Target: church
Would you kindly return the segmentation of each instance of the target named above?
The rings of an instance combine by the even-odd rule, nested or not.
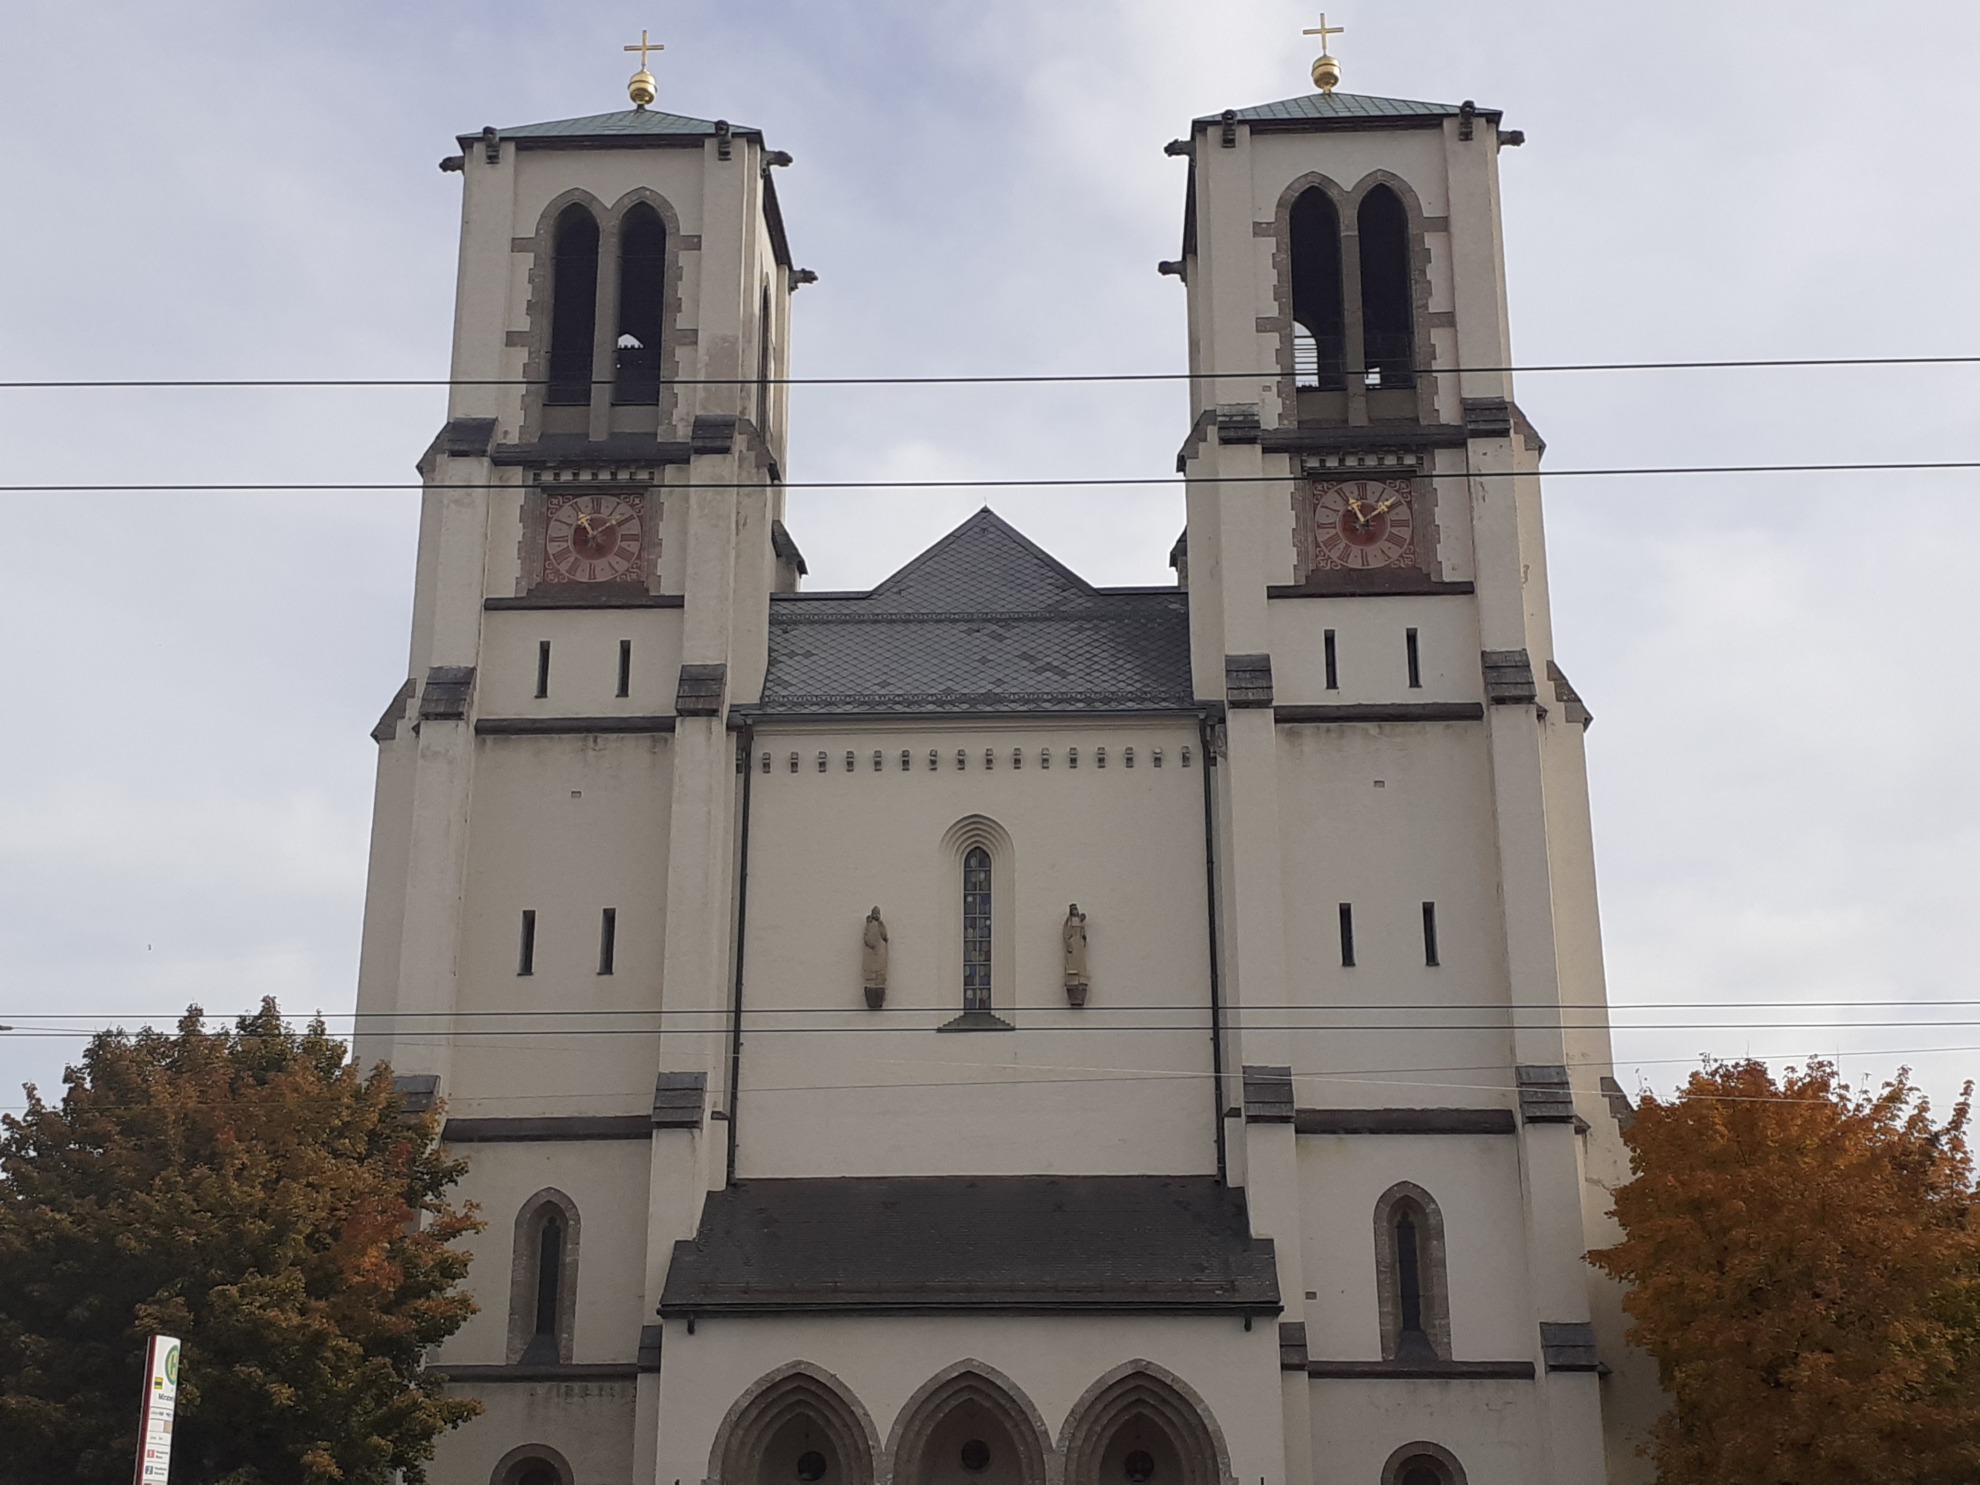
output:
[[[1346,94],[1324,40],[1309,93],[1190,121],[1177,260],[1192,397],[1176,460],[1187,503],[1171,581],[1098,588],[987,508],[868,592],[812,589],[785,497],[791,294],[802,285],[775,186],[788,157],[751,126],[660,111],[643,49],[627,110],[465,135],[443,166],[464,188],[449,417],[425,455],[409,667],[382,720],[359,989],[360,1055],[390,1062],[411,1105],[437,1108],[487,1228],[468,1242],[479,1312],[428,1364],[486,1411],[439,1443],[435,1485],[1585,1485],[1647,1477],[1636,1449],[1659,1404],[1653,1367],[1626,1346],[1619,1292],[1583,1256],[1608,1241],[1630,1105],[1612,1075],[1583,746],[1591,715],[1554,653],[1538,472],[1545,445],[1515,403],[1500,223],[1499,154],[1523,141],[1494,108]]]

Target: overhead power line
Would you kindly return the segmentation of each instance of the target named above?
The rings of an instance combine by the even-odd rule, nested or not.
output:
[[[1159,487],[1211,484],[1282,483],[1302,475],[1246,475],[1190,477],[1164,476],[807,481],[704,481],[662,482],[661,491],[696,489],[891,490]],[[522,489],[518,483],[449,483],[427,486],[420,482],[380,482],[0,483],[0,493],[184,494],[189,493],[362,493],[409,492],[427,489],[465,491]],[[1761,474],[1930,472],[1980,469],[1980,459],[1961,460],[1832,462],[1728,465],[1656,466],[1538,470],[1529,473],[1543,479]],[[1507,470],[1417,471],[1406,477],[1433,480],[1458,480],[1518,477],[1530,472]],[[1337,471],[1344,476],[1398,474],[1395,470],[1347,468]],[[547,489],[582,488],[582,481],[552,485]]]
[[[1980,1019],[1908,1020],[1617,1023],[1612,1020],[1573,1021],[1511,1016],[1490,1020],[1438,1023],[1382,1021],[1254,1021],[1225,1010],[1222,1022],[1225,1031],[1391,1034],[1433,1034],[1532,1031],[1586,1033],[1810,1031],[1822,1033],[1980,1027]],[[682,1027],[573,1025],[403,1029],[393,1032],[394,1039],[411,1045],[500,1038],[567,1039],[576,1037],[687,1036],[729,1036],[729,1025],[712,1020],[708,1025]],[[806,1025],[768,1025],[751,1018],[744,1027],[743,1037],[820,1035],[866,1037],[893,1034],[923,1035],[934,1031],[954,1013],[947,1010],[930,1013],[930,1020],[910,1024]],[[1175,1012],[1191,1019],[1157,1023],[1096,1022],[1088,1019],[1030,1027],[1045,1033],[1116,1034],[1138,1033],[1199,1035],[1209,1030],[1207,1006]],[[94,1036],[99,1028],[18,1026],[8,1036],[19,1038]],[[745,1009],[745,1018],[761,1015]]]
[[[1020,1063],[1003,1065],[1019,1073],[1038,1073],[1044,1076],[965,1077],[916,1080],[747,1085],[743,1091],[750,1098],[765,1094],[824,1093],[990,1088],[994,1089],[1180,1081],[1199,1082],[1220,1076],[1212,1069],[1168,1069],[1060,1067],[1048,1064]],[[1518,1083],[1429,1081],[1422,1074],[1488,1074],[1516,1071],[1513,1063],[1495,1063],[1416,1068],[1386,1068],[1290,1073],[1294,1083],[1514,1094]],[[477,1108],[502,1103],[584,1102],[594,1106],[614,1095],[595,1090],[563,1094],[476,1094],[462,1101]],[[1896,1049],[1851,1049],[1836,1056],[1879,1057],[1980,1052],[1980,1046]],[[1824,1099],[1788,1099],[1777,1096],[1685,1094],[1686,1099],[1717,1102],[1824,1103]],[[1613,1065],[1639,1069],[1643,1067],[1694,1064],[1701,1060],[1696,1055],[1687,1057],[1617,1059]],[[93,1113],[159,1108],[161,1104],[115,1103],[91,1098],[86,1107]],[[237,1099],[169,1099],[172,1108],[237,1106]],[[1805,1058],[1805,1053],[1759,1055],[1755,1060],[1773,1062]],[[921,1066],[955,1065],[980,1072],[976,1064],[938,1064],[922,1061]],[[0,1104],[0,1110],[21,1111],[28,1104]],[[1220,1075],[1228,1083],[1237,1079],[1237,1072],[1228,1069]],[[341,1095],[322,1095],[325,1104],[341,1103]],[[50,1109],[61,1109],[62,1098],[49,1102]]]
[[[1660,1010],[1811,1010],[1869,1008],[1884,1011],[1953,1009],[1980,1006],[1980,997],[1905,1001],[1865,998],[1822,1000],[1730,1000],[1609,1003],[1474,1001],[1390,1001],[1366,1003],[1255,1002],[1228,1007],[1239,1011],[1320,1013],[1429,1011],[1446,1012],[1545,1010],[1631,1014]],[[313,1019],[379,1021],[553,1018],[566,1019],[633,1016],[662,1017],[689,1015],[729,1017],[734,1006],[717,1007],[560,1007],[435,1011],[363,1010],[284,1013],[284,1021],[303,1022]],[[940,1007],[857,1008],[841,1006],[751,1004],[744,1009],[755,1014],[845,1014],[885,1018],[940,1012]],[[174,1020],[186,1013],[183,1009],[160,1013],[129,1012],[69,1012],[14,1010],[7,1014],[42,1021]],[[1133,1002],[1083,1008],[1082,1016],[1203,1009],[1199,1006]],[[209,1019],[232,1018],[233,1014],[201,1010]]]
[[[1213,372],[1048,373],[796,377],[666,378],[668,386],[968,386],[1044,384],[1143,383],[1278,379],[1290,374],[1278,367],[1247,371]],[[1535,363],[1530,365],[1435,367],[1414,368],[1414,375],[1484,375],[1816,368],[1923,367],[1980,364],[1980,355],[1807,357],[1704,359],[1664,361]],[[548,379],[442,378],[165,378],[0,380],[0,390],[214,389],[528,387],[548,386]],[[611,387],[614,379],[593,379],[593,387]]]

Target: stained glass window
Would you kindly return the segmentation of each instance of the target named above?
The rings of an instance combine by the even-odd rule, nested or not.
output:
[[[991,858],[986,850],[976,846],[966,853],[963,865],[963,1007],[964,1011],[990,1011],[992,975],[991,942]]]

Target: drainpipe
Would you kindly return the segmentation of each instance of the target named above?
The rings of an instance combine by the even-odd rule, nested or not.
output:
[[[1199,716],[1199,736],[1203,762],[1204,836],[1213,1083],[1213,1108],[1217,1174],[1221,1184],[1228,1176],[1223,1087],[1223,1052],[1221,1036],[1221,956],[1214,774],[1216,758],[1214,732],[1222,707],[1206,707]]]
[[[727,1139],[725,1186],[735,1183],[738,1141],[738,1111],[745,955],[746,947],[748,875],[753,767],[753,728],[745,721],[738,739],[738,761],[743,777],[739,833],[736,938],[729,1036],[727,1086],[725,1096]]]

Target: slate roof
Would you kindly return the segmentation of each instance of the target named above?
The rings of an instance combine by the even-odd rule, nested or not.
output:
[[[1325,94],[1318,92],[1235,110],[1235,119],[1244,122],[1315,122],[1457,117],[1461,112],[1461,106],[1342,93]],[[1195,124],[1212,125],[1222,122],[1221,113],[1197,117]],[[1479,108],[1478,116],[1495,119],[1501,116],[1501,110]]]
[[[1250,1236],[1242,1189],[1226,1188],[1214,1177],[1080,1176],[938,1177],[748,1180],[708,1194],[695,1239],[676,1243],[660,1305],[661,1315],[841,1311],[1082,1309],[1090,1311],[1205,1310],[1267,1314],[1280,1310],[1272,1240]]]
[[[633,139],[645,137],[713,136],[716,122],[650,109],[627,109],[597,115],[538,123],[498,130],[503,139]],[[733,135],[759,135],[761,131],[753,126],[731,124]],[[477,134],[460,136],[462,144],[471,144],[481,137]]]
[[[1187,599],[1182,589],[1097,590],[985,508],[868,593],[778,594],[771,600],[768,663],[760,714],[781,716],[842,714],[1128,712],[1192,707]]]

